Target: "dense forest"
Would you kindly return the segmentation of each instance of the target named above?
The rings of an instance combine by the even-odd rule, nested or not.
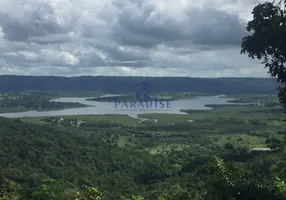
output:
[[[22,198],[27,199],[32,198],[34,190],[39,186],[44,179],[51,178],[65,182],[71,188],[75,189],[83,185],[95,185],[100,188],[104,193],[104,197],[108,199],[117,199],[122,195],[141,194],[145,196],[154,197],[167,190],[167,185],[172,186],[172,179],[177,179],[179,171],[175,168],[175,162],[178,158],[183,167],[187,169],[193,152],[189,151],[177,158],[177,154],[172,155],[170,158],[159,156],[152,156],[146,152],[132,148],[124,149],[118,148],[112,142],[120,133],[118,129],[99,128],[93,127],[92,130],[84,131],[58,127],[26,124],[19,120],[15,120],[0,118],[1,146],[1,167],[4,171],[8,179],[16,182],[21,185],[22,190],[27,191]],[[200,142],[204,146],[209,146],[209,140],[203,138],[199,139],[191,140],[195,143]],[[206,157],[198,158],[192,158],[201,164],[206,162]],[[218,147],[218,153],[221,151]]]
[[[19,76],[5,75],[0,77],[0,91],[5,92],[10,91],[38,90],[45,91],[49,90],[80,91],[78,90],[87,91],[93,91],[107,93],[117,93],[138,92],[136,85],[142,82],[150,82],[150,92],[192,92],[212,94],[258,94],[262,93],[267,94],[275,94],[278,85],[275,79],[267,78],[200,78],[178,77],[116,77],[100,76],[94,77],[90,76],[74,77],[41,76]]]
[[[285,199],[286,189],[284,182],[285,159],[284,146],[286,142],[284,120],[278,118],[284,115],[276,109],[267,107],[259,108],[247,106],[234,106],[229,108],[219,107],[212,111],[198,111],[185,115],[145,114],[143,117],[156,118],[159,122],[138,123],[136,119],[130,119],[126,116],[115,115],[101,116],[92,115],[57,117],[29,118],[14,119],[0,118],[0,155],[1,159],[0,168],[0,199],[26,200],[30,199],[39,200],[61,199],[88,200],[108,199],[137,200],[147,199],[165,200],[210,199],[214,200],[227,199]],[[249,151],[249,140],[255,145],[260,141],[273,150],[268,153]],[[220,113],[227,113],[228,117],[223,117]],[[189,120],[194,118],[195,122],[190,123]],[[218,130],[220,135],[215,137]],[[247,111],[253,114],[248,116]]]

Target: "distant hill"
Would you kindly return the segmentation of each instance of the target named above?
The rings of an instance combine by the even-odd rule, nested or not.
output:
[[[145,81],[150,83],[151,87],[150,92],[192,92],[214,94],[233,94],[252,93],[259,94],[257,93],[275,94],[278,85],[275,79],[271,78],[200,78],[178,77],[122,77],[100,76],[94,77],[90,76],[72,77],[46,76],[25,76],[3,75],[0,78],[0,91],[12,91],[35,90],[40,90],[44,91],[53,90],[60,90],[73,91],[77,90],[88,91],[94,91],[108,93],[116,93],[120,92],[124,93],[129,92],[134,92],[138,91],[137,84]]]

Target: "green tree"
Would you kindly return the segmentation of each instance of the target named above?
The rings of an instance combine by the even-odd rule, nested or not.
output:
[[[206,183],[205,187],[207,192],[206,199],[211,199],[216,200],[225,199],[246,200],[244,199],[253,200],[281,200],[286,198],[286,190],[285,183],[277,177],[273,180],[261,179],[257,178],[255,174],[248,166],[240,165],[236,164],[232,162],[225,162],[215,156],[215,160],[207,165],[201,169],[201,172],[210,175],[205,181]]]
[[[12,181],[9,181],[0,171],[0,200],[19,200],[20,198],[20,196],[18,192],[18,188],[16,183]]]
[[[73,197],[71,196],[73,195],[69,194],[68,189],[66,185],[60,182],[53,179],[45,179],[41,185],[32,193],[32,199],[39,200],[69,200]]]
[[[246,28],[247,31],[252,33],[252,34],[243,38],[241,49],[241,53],[248,54],[249,57],[258,59],[263,60],[262,62],[265,66],[272,77],[276,77],[278,82],[282,85],[278,89],[278,96],[280,101],[284,108],[286,107],[286,70],[285,66],[286,60],[286,9],[285,11],[286,0],[282,0],[278,1],[278,2],[274,0],[272,3],[268,2],[261,4],[257,5],[253,10],[253,20],[249,21]]]
[[[144,200],[144,198],[142,196],[132,195],[131,199],[125,197],[121,197],[121,199],[119,200]]]
[[[194,192],[191,192],[185,189],[181,188],[181,186],[177,184],[178,185],[174,185],[167,193],[161,195],[158,199],[159,200],[191,200],[189,199],[195,200],[199,199],[199,194],[193,191]]]
[[[75,196],[75,200],[102,200],[102,194],[98,189],[94,187],[90,187],[85,185],[82,190],[81,192],[76,192],[74,196]]]

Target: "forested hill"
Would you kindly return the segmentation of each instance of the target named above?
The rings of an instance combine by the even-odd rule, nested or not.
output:
[[[228,94],[251,93],[276,93],[277,83],[275,79],[265,78],[200,78],[178,77],[116,77],[100,76],[94,77],[90,76],[74,77],[41,76],[24,76],[4,75],[0,77],[0,91],[11,91],[34,90],[71,90],[95,91],[107,93],[126,92],[133,92],[137,91],[136,84],[143,82],[149,82],[151,86],[151,92],[193,92],[213,94]]]

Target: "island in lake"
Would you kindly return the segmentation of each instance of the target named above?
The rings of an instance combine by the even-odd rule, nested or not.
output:
[[[163,101],[174,101],[180,99],[188,99],[197,98],[197,96],[191,93],[185,92],[179,92],[177,93],[161,93],[151,94],[149,99],[143,96],[139,97],[141,98],[136,98],[135,95],[128,94],[124,95],[112,96],[104,96],[91,98],[85,99],[89,101],[105,102],[124,101],[135,101],[135,100],[144,102],[152,100]]]

